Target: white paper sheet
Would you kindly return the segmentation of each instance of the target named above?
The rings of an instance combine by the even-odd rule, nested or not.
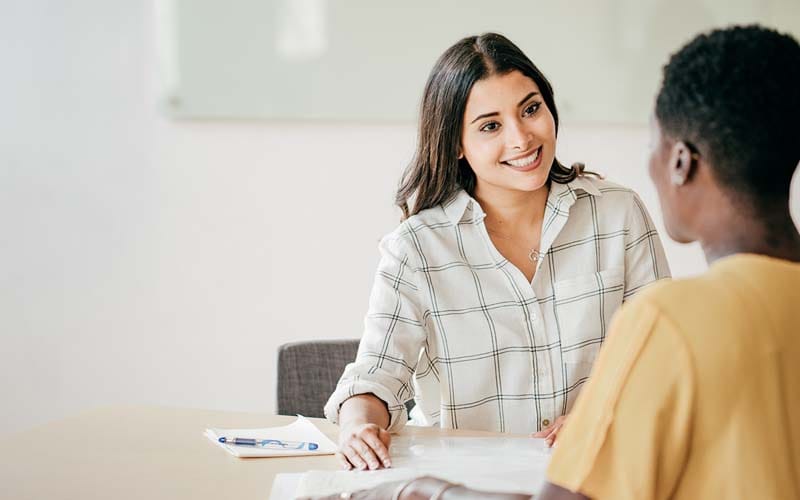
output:
[[[222,429],[214,428],[206,429],[205,434],[207,438],[233,455],[241,458],[258,457],[268,457],[335,454],[337,446],[311,422],[298,414],[297,420],[286,426],[280,427],[245,429]],[[318,448],[312,451],[307,449],[295,450],[271,449],[255,447],[227,445],[219,442],[219,437],[232,437],[270,439],[289,441],[313,442],[317,444]]]
[[[269,499],[272,500],[286,500],[295,498],[295,494],[301,481],[305,477],[306,473],[281,473],[275,475]]]
[[[430,475],[462,484],[475,489],[502,492],[536,494],[544,484],[546,469],[550,459],[550,449],[546,447],[543,439],[525,438],[422,438],[396,437],[391,448],[393,468],[374,471],[308,471],[296,489],[296,496],[318,496],[373,487],[384,482],[403,480],[424,475]]]

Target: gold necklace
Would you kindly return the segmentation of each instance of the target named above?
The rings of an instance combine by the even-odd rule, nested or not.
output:
[[[533,263],[537,263],[544,260],[544,254],[540,252],[535,248],[529,248],[525,246],[529,251],[528,255],[528,259]],[[502,239],[504,239],[516,244],[511,236],[504,235],[496,231],[491,229],[487,226],[485,226],[487,231],[492,234]]]

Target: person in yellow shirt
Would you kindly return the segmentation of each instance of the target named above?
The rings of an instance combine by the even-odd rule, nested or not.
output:
[[[800,45],[792,37],[756,26],[718,30],[697,37],[672,57],[665,70],[652,121],[650,175],[657,189],[668,234],[680,243],[699,241],[711,268],[701,277],[653,285],[615,316],[608,344],[558,441],[548,472],[549,483],[540,499],[607,499],[800,499],[800,238],[789,211],[790,182],[800,160]]]
[[[621,307],[612,323],[611,331],[586,386],[561,433],[547,474],[548,482],[537,499],[800,499],[800,237],[789,212],[790,182],[800,159],[800,46],[794,38],[756,25],[718,30],[698,36],[672,56],[664,71],[652,122],[652,145],[649,172],[658,192],[668,233],[678,242],[700,242],[711,268],[698,278],[655,283]],[[353,494],[350,498],[438,499],[477,498],[513,499],[528,496],[481,492],[427,477]]]

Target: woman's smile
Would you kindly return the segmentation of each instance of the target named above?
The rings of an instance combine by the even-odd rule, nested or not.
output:
[[[540,146],[534,150],[532,154],[526,154],[523,156],[512,159],[501,161],[502,164],[518,171],[525,172],[533,170],[537,168],[541,165],[541,154],[542,146]]]

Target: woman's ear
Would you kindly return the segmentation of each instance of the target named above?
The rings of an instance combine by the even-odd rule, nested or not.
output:
[[[673,185],[677,186],[681,186],[691,179],[696,167],[695,162],[697,155],[693,153],[691,148],[685,141],[678,141],[673,144],[670,152],[670,156],[668,166],[670,175],[670,179]]]

